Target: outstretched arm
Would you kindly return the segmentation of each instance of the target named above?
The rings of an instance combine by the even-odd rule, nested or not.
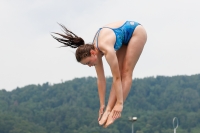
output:
[[[99,111],[100,115],[104,113],[103,112],[105,105],[105,97],[106,85],[106,81],[104,73],[103,64],[102,59],[100,59],[98,63],[99,64],[95,66],[96,71],[97,75],[97,79],[98,91],[100,103],[100,109]]]
[[[100,121],[99,122],[100,125],[102,125],[107,121],[106,126],[105,124],[105,128],[108,124],[107,123],[111,124],[112,122],[113,124],[114,120],[120,117],[121,117],[121,113],[123,109],[123,93],[122,88],[121,77],[119,67],[118,61],[114,48],[110,47],[111,48],[107,47],[104,50],[102,47],[101,51],[102,50],[109,65],[113,76],[113,81],[112,88],[114,89],[116,97],[116,101],[115,101],[114,105],[107,105],[106,110],[103,115]],[[108,116],[110,118],[109,121],[108,120],[107,122]]]
[[[110,67],[113,77],[113,83],[112,85],[115,91],[117,99],[116,104],[124,105],[123,104],[123,95],[122,88],[121,77],[119,67],[118,60],[114,49],[110,47],[107,47],[107,49],[105,49],[104,54],[107,61]]]

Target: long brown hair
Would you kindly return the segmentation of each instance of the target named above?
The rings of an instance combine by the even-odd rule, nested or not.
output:
[[[52,37],[58,41],[59,42],[64,44],[65,45],[60,47],[66,47],[70,46],[72,48],[77,48],[75,55],[78,62],[79,62],[84,58],[91,56],[90,50],[93,49],[93,50],[95,49],[94,45],[90,44],[85,44],[84,40],[80,37],[79,37],[75,34],[66,28],[64,25],[60,24],[58,24],[62,27],[64,34],[62,34],[54,32],[53,33],[61,36],[63,38],[59,38],[52,35]]]

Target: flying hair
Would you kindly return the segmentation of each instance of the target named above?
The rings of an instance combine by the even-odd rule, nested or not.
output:
[[[53,32],[51,33],[56,34],[62,37],[62,38],[57,37],[53,35],[50,35],[59,42],[64,44],[65,45],[60,47],[66,47],[70,46],[72,48],[77,48],[76,50],[75,57],[76,55],[76,60],[79,62],[83,59],[87,57],[91,56],[91,52],[90,51],[95,49],[94,45],[90,44],[85,44],[84,40],[80,37],[79,37],[75,34],[69,30],[63,25],[58,23],[62,28],[64,33],[65,34],[55,33],[57,32]]]
[[[80,46],[85,44],[84,40],[80,37],[79,37],[75,34],[69,30],[63,25],[58,23],[62,28],[64,33],[64,34],[57,33],[55,32],[51,32],[53,33],[61,36],[62,38],[57,37],[53,35],[50,35],[59,42],[64,44],[65,45],[60,47],[66,47],[70,46],[72,48],[76,48]]]

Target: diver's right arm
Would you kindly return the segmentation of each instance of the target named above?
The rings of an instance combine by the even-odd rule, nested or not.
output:
[[[106,85],[106,81],[104,73],[103,64],[102,59],[99,59],[98,63],[99,64],[95,66],[96,71],[97,75],[97,81],[98,91],[100,103],[99,116],[98,120],[100,120],[100,118],[103,113],[105,106],[105,99]]]

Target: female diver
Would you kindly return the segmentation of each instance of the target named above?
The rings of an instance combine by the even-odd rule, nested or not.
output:
[[[99,116],[98,119],[100,125],[106,127],[113,123],[117,119],[121,117],[121,113],[123,109],[123,104],[130,90],[132,83],[132,77],[133,71],[140,56],[142,52],[147,39],[147,34],[143,26],[137,22],[133,21],[120,21],[108,24],[100,28],[97,32],[92,43],[93,44],[85,44],[83,39],[67,29],[64,25],[59,24],[64,30],[65,34],[55,33],[61,36],[61,38],[56,37],[52,35],[54,39],[64,44],[64,46],[69,46],[73,48],[77,48],[75,55],[78,62],[84,65],[88,65],[89,67],[94,66],[96,70],[97,76],[97,81],[98,91],[100,102]],[[110,67],[113,77],[113,81],[108,101],[106,108],[105,107],[105,98],[106,82],[103,65],[102,59],[103,55]]]

